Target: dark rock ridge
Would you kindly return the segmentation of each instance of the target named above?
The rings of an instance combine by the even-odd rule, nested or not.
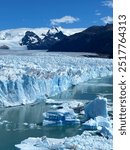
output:
[[[26,45],[29,50],[36,50],[40,49],[42,50],[51,49],[49,48],[57,42],[62,40],[63,39],[67,37],[66,35],[65,35],[60,31],[56,28],[53,27],[52,29],[48,30],[47,34],[46,35],[42,34],[42,35],[44,38],[42,39],[37,35],[33,32],[28,31],[26,32],[24,37],[22,39],[20,45]]]
[[[2,45],[1,47],[0,45],[0,49],[8,49],[10,48],[6,45]]]
[[[26,35],[22,38],[20,45],[26,45],[29,50],[32,49],[42,49],[42,41],[38,35],[37,36],[34,32],[28,31],[24,34]]]
[[[63,32],[58,29],[59,28],[54,27],[48,30],[48,31],[45,35],[43,34],[40,36],[44,38],[41,38],[33,32],[27,31],[22,39],[20,44],[22,45],[26,45],[29,50],[39,50],[37,49],[44,50],[52,51],[69,52],[85,52],[96,53],[100,55],[106,55],[111,58],[113,57],[113,24],[108,24],[104,26],[94,26],[90,27],[83,31],[69,36],[64,35]]]
[[[66,38],[67,36],[62,33],[62,31],[60,31],[56,28],[53,28],[49,30],[42,41],[43,41],[44,45],[44,46],[46,49],[50,49],[51,47],[52,46],[59,41],[60,41]]]
[[[104,55],[108,55],[111,59],[113,56],[113,24],[108,24],[104,26],[94,26],[90,27],[87,29],[79,33],[77,33],[66,38],[60,41],[59,41],[50,47],[49,51],[56,51],[73,52],[87,52],[96,53]]]

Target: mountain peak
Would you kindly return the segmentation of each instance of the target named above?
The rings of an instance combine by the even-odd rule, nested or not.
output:
[[[55,34],[61,31],[61,30],[58,29],[60,28],[53,26],[52,28],[48,30],[47,35],[50,34]]]

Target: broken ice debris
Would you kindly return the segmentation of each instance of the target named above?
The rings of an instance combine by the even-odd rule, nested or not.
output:
[[[108,117],[107,104],[107,100],[108,99],[99,97],[97,98],[93,101],[88,104],[86,104],[84,108],[85,110],[85,114],[86,120],[88,120],[92,118],[93,119],[98,116],[101,116],[105,118]]]
[[[62,106],[61,109],[57,109],[56,111],[48,112],[43,113],[44,120],[43,121],[43,125],[59,125],[72,124],[70,125],[76,124],[80,124],[80,121],[77,117],[77,115],[72,108],[69,107],[68,103],[65,103],[60,106]]]
[[[112,126],[110,120],[108,116],[107,104],[107,100],[108,99],[99,97],[97,98],[93,101],[88,104],[85,105],[85,114],[86,122],[82,124],[82,128],[86,130],[98,130],[98,134],[99,133],[103,136],[107,138],[111,138],[113,137],[112,130]]]

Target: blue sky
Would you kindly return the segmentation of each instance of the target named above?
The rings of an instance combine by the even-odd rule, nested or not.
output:
[[[61,26],[65,28],[90,27],[88,26],[95,25],[101,25],[112,22],[113,9],[112,6],[112,0],[0,0],[0,30],[5,29],[15,28],[28,27],[51,27],[52,25]]]

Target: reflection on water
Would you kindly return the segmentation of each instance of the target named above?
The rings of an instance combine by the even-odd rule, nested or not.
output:
[[[99,95],[101,95],[107,98],[112,100],[113,96],[113,85],[112,76],[111,78],[107,78],[101,79],[92,80],[86,83],[82,83],[79,85],[73,87],[69,89],[69,90],[62,93],[58,95],[53,97],[53,98],[58,99],[70,99],[87,100],[92,100]]]
[[[48,104],[46,106],[44,102],[35,105],[31,105],[15,107],[11,108],[0,109],[0,150],[12,150],[16,149],[14,145],[29,137],[38,137],[44,136],[56,138],[61,138],[67,136],[73,136],[81,133],[80,127],[78,126],[63,126],[53,127],[55,126],[45,127],[41,126],[42,120],[42,113],[47,111],[50,109]],[[108,102],[109,112],[112,117],[112,87],[113,89],[112,82],[112,78],[107,78],[103,79],[100,79],[91,81],[87,83],[83,83],[79,85],[75,86],[71,88],[67,91],[60,94],[52,98],[59,100],[75,100],[73,99],[80,100],[86,102],[86,100],[92,100],[98,95],[102,95],[108,98]]]
[[[38,104],[33,106],[31,105],[16,107],[3,109],[0,110],[0,118],[1,116],[0,123],[0,150],[12,150],[17,149],[13,146],[17,143],[19,143],[26,138],[30,137],[30,136],[34,137],[43,136],[58,138],[62,138],[66,136],[73,136],[81,133],[82,132],[78,130],[79,126],[70,126],[64,127],[66,126],[59,127],[61,126],[53,127],[44,127],[40,124],[42,124],[42,113],[49,110],[50,109],[48,105],[45,105],[45,103],[40,103]]]

